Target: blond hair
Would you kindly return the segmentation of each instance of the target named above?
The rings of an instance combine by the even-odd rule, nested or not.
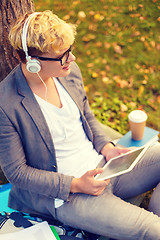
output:
[[[76,28],[75,24],[67,23],[54,14],[49,10],[45,10],[47,11],[40,12],[36,15],[33,16],[29,24],[27,35],[27,44],[29,55],[32,55],[33,50],[35,55],[36,50],[38,54],[43,53],[50,52],[54,52],[58,53],[60,49],[61,48],[65,48],[73,44],[73,43],[75,39],[76,32]],[[9,39],[13,48],[17,50],[18,53],[22,53],[23,49],[22,44],[22,32],[23,26],[29,14],[26,14],[26,15],[17,20],[16,24],[11,28],[9,35]],[[20,55],[21,60],[25,60],[21,58],[21,56]],[[23,58],[26,55],[24,54]]]

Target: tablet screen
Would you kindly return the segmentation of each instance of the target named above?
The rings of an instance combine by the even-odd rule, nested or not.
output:
[[[138,161],[142,155],[143,151],[144,153],[145,147],[140,147],[142,148],[135,149],[131,151],[117,157],[113,158],[107,162],[103,168],[104,170],[103,172],[95,177],[97,180],[101,180],[106,179],[120,175],[131,170],[132,169],[131,167],[133,166],[134,168],[135,163],[138,162]],[[129,169],[130,167],[131,169]]]

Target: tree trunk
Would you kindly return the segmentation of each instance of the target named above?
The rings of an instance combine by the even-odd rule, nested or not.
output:
[[[34,11],[34,9],[33,0],[0,0],[0,81],[2,81],[9,73],[19,62],[18,56],[17,56],[15,51],[10,44],[8,39],[8,35],[10,27],[10,26],[19,16],[24,14],[28,12],[28,13]],[[0,167],[0,184],[4,183],[8,182],[7,181]]]
[[[2,81],[9,73],[19,62],[18,56],[16,54],[9,42],[8,37],[10,26],[19,16],[25,14],[25,13],[34,11],[34,9],[33,0],[0,0],[0,81]]]

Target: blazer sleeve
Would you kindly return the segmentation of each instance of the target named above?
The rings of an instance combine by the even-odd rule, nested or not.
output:
[[[67,200],[69,195],[71,183],[73,177],[63,175],[56,172],[48,171],[35,168],[27,165],[25,155],[20,137],[19,137],[18,133],[12,123],[2,109],[0,107],[0,164],[8,180],[15,186],[22,189],[39,194],[43,195],[50,198],[57,198],[62,199],[65,201]]]

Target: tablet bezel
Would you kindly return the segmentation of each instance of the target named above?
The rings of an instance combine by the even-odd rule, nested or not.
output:
[[[124,154],[122,154],[110,159],[103,167],[103,172],[101,174],[97,174],[95,177],[96,180],[106,180],[123,174],[131,171],[140,159],[144,154],[148,148],[149,146],[148,144],[147,146],[137,147],[135,149],[131,150],[128,152]],[[119,171],[116,173],[100,178],[101,175],[105,173],[104,172],[108,165],[110,165],[114,160],[118,158],[120,159],[124,156],[126,155],[130,155],[131,153],[141,149],[143,149],[138,156],[137,156],[128,169],[120,171]]]

